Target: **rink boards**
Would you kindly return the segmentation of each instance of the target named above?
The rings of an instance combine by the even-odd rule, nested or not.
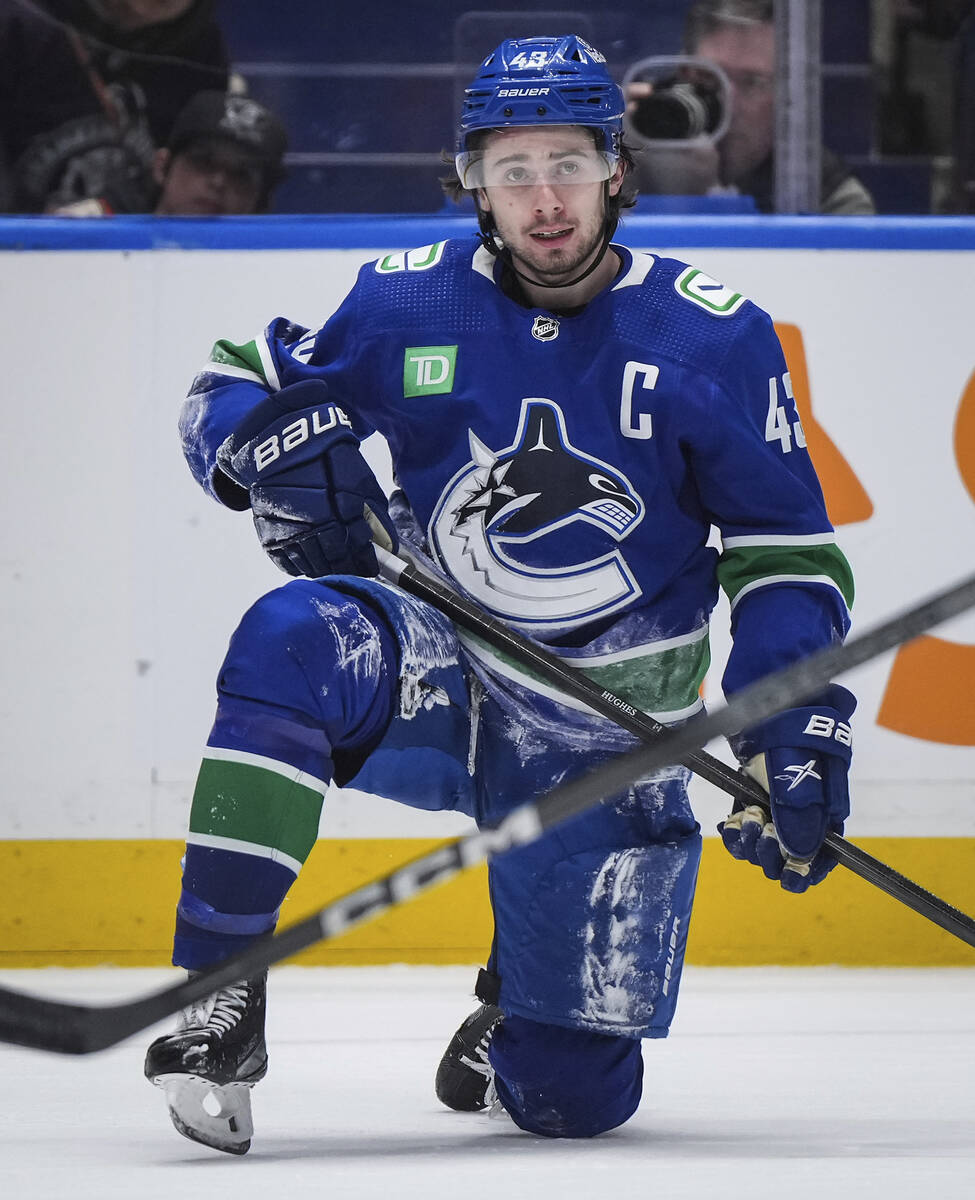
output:
[[[181,460],[174,426],[180,399],[216,337],[245,340],[276,314],[320,325],[348,289],[363,261],[469,229],[464,219],[273,219],[224,222],[0,221],[0,304],[4,333],[6,443],[0,601],[4,634],[1,745],[5,782],[0,808],[0,861],[7,899],[0,920],[0,965],[165,962],[192,782],[212,715],[213,682],[227,639],[248,603],[284,580],[258,550],[248,518],[219,509],[197,490]],[[630,218],[621,238],[635,248],[674,254],[750,296],[776,317],[813,454],[837,530],[857,576],[856,628],[861,630],[971,570],[975,543],[975,221],[667,220]],[[850,838],[962,908],[975,911],[975,619],[969,614],[847,680],[860,697]],[[782,895],[707,839],[689,959],[701,963],[962,963],[971,951],[843,871],[804,899]],[[402,810],[369,796],[330,795],[320,841],[285,911],[295,917],[469,826],[463,820]],[[307,956],[315,962],[460,962],[482,959],[491,934],[482,874],[478,871]],[[706,835],[723,813],[723,797],[701,784],[695,804]],[[718,608],[713,642],[718,664],[726,651],[726,610]],[[381,446],[371,448],[379,472],[387,471]]]

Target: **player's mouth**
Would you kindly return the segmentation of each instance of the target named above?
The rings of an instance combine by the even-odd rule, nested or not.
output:
[[[530,236],[536,243],[549,246],[562,246],[568,241],[574,231],[572,226],[532,231]]]

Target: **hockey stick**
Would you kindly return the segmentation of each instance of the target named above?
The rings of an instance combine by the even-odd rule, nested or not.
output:
[[[559,689],[648,743],[668,733],[665,726],[596,683],[552,653],[503,624],[410,558],[409,562],[378,547],[376,551],[383,577],[437,608],[459,626],[478,637],[522,667],[555,685]],[[824,845],[840,864],[970,946],[975,946],[975,920],[836,833],[829,832]],[[768,796],[756,781],[742,771],[732,767],[702,749],[696,749],[682,759],[684,765],[736,799],[736,809],[752,803],[768,808]]]
[[[697,752],[713,738],[731,735],[821,690],[835,676],[843,674],[975,605],[975,575],[840,646],[831,647],[773,674],[735,695],[727,705],[665,732],[655,742],[608,761],[590,773],[514,809],[496,828],[477,832],[421,856],[385,876],[326,905],[320,911],[273,936],[262,937],[241,952],[186,980],[147,996],[109,1005],[72,1004],[0,987],[0,1041],[66,1054],[87,1054],[113,1046],[219,988],[251,976],[313,944],[334,937],[478,863],[490,855],[528,844],[555,826],[627,787],[633,780]]]

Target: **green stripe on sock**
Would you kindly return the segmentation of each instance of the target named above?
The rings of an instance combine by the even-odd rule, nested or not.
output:
[[[842,551],[834,544],[812,546],[795,546],[783,545],[738,547],[726,548],[719,561],[717,571],[719,583],[732,603],[744,587],[775,576],[826,576],[833,582],[843,597],[849,609],[853,607],[854,585],[851,567]]]
[[[189,827],[190,832],[244,841],[279,851],[303,863],[317,839],[323,797],[320,793],[272,771],[242,763],[204,759],[198,777],[192,804]]]

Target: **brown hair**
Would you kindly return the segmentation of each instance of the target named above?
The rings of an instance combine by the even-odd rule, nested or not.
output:
[[[694,53],[701,40],[730,26],[744,26],[774,23],[774,0],[697,0],[688,12],[684,30],[684,49],[686,53]]]

